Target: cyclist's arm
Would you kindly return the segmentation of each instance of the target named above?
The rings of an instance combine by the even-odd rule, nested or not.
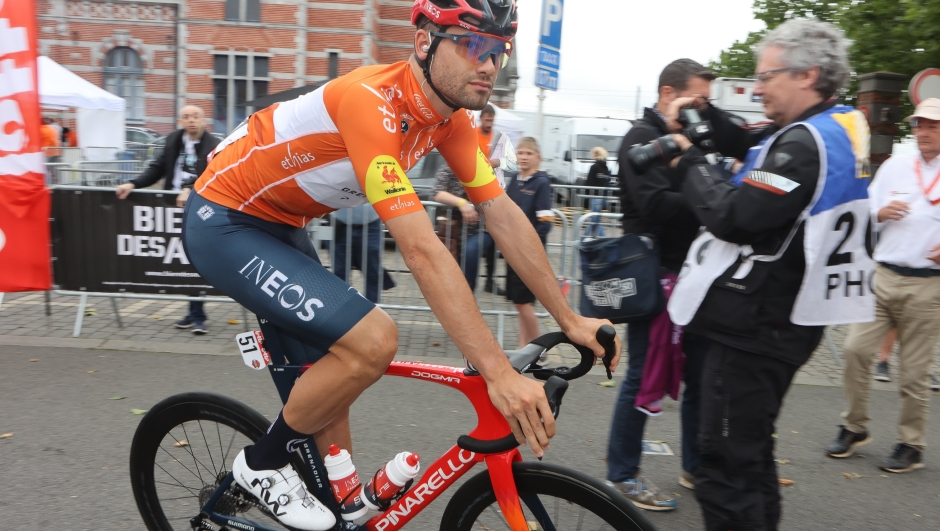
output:
[[[541,456],[555,432],[555,423],[541,384],[516,373],[483,320],[469,287],[456,262],[434,233],[429,219],[403,170],[394,157],[387,154],[401,152],[401,135],[396,127],[398,116],[388,117],[391,107],[365,89],[356,88],[346,93],[336,115],[344,117],[336,125],[344,139],[353,168],[368,199],[388,228],[431,308],[458,348],[481,373],[487,382],[489,395],[494,405],[506,418],[518,441],[528,443],[537,456]]]
[[[501,191],[495,173],[478,147],[474,130],[468,125],[437,148],[466,189],[469,199],[474,202],[501,251],[525,283],[556,320],[572,341],[591,348],[599,358],[604,356],[604,349],[597,341],[595,335],[600,326],[609,322],[577,316],[569,307],[554,276],[540,239],[526,216],[511,199]],[[615,342],[616,352],[612,365],[614,369],[619,359],[620,344],[619,337]],[[455,112],[454,118],[455,122],[468,118]],[[550,210],[550,195],[548,201],[543,207]]]

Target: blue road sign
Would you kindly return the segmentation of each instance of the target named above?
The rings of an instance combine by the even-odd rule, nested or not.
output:
[[[535,85],[541,88],[554,91],[558,91],[558,71],[546,69],[540,66],[536,69]]]
[[[543,0],[543,5],[539,43],[560,51],[563,10],[563,0]]]
[[[538,51],[538,66],[548,69],[558,71],[560,63],[560,52],[544,46],[539,46]]]

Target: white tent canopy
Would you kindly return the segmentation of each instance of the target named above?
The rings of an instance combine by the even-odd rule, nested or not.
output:
[[[114,95],[94,85],[45,56],[39,56],[38,61],[38,68],[40,103],[42,107],[63,108],[76,108],[77,135],[80,147],[107,147],[123,149],[125,137],[125,117],[126,103],[124,99]]]

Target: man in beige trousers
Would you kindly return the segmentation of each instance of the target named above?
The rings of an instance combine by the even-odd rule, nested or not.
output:
[[[940,99],[930,98],[918,105],[913,116],[907,118],[918,141],[918,153],[894,156],[882,165],[869,189],[869,199],[878,239],[873,258],[879,263],[874,275],[876,302],[876,321],[852,325],[848,333],[844,379],[848,413],[838,437],[826,447],[829,457],[844,458],[853,455],[856,448],[870,443],[868,410],[872,360],[885,336],[892,327],[898,327],[901,404],[897,443],[891,455],[879,467],[886,471],[900,473],[922,468],[930,397],[930,368],[940,329]]]

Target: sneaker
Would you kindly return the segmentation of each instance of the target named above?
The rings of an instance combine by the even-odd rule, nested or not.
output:
[[[186,317],[174,323],[174,327],[180,329],[186,329],[194,327],[195,322],[188,317]]]
[[[694,475],[690,472],[683,470],[679,478],[678,483],[683,487],[691,490],[695,490]]]
[[[887,382],[891,381],[889,373],[889,365],[887,361],[879,361],[876,367],[876,373],[873,379],[877,381]]]
[[[333,528],[336,522],[334,514],[312,495],[307,492],[302,480],[290,464],[278,470],[266,470],[256,471],[247,466],[244,448],[237,456],[232,467],[234,478],[238,485],[253,495],[284,525],[307,531],[326,531]]]
[[[882,462],[879,468],[886,471],[896,473],[904,473],[925,467],[922,461],[922,452],[914,447],[903,443],[899,443],[895,445],[892,455]]]
[[[856,433],[851,431],[840,425],[841,429],[839,435],[826,448],[826,452],[830,457],[839,458],[846,458],[852,456],[857,448],[870,444],[873,440],[867,432],[861,433]]]
[[[936,375],[932,374],[931,373],[930,378],[931,382],[930,387],[932,391],[940,391],[940,379],[938,379]]]
[[[657,400],[647,404],[636,406],[636,409],[651,417],[657,417],[662,415],[663,411],[662,404],[662,400]]]
[[[203,335],[207,333],[206,328],[202,322],[195,322],[192,326],[192,333],[198,335]]]
[[[623,482],[615,483],[607,481],[606,484],[614,488],[638,507],[645,510],[658,511],[667,511],[674,510],[676,506],[675,500],[667,495],[660,492],[658,488],[642,476],[638,476]]]

